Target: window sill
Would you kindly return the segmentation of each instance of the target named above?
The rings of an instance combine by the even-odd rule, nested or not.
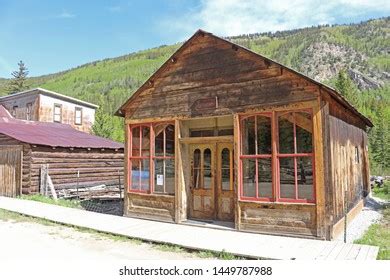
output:
[[[316,203],[314,202],[303,202],[277,201],[262,201],[258,200],[244,199],[241,198],[237,201],[242,202],[247,202],[259,204],[270,205],[292,205],[311,206],[316,206]]]

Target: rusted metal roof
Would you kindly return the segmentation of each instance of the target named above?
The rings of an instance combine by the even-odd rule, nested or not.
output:
[[[120,149],[124,147],[124,144],[100,137],[76,130],[69,125],[57,123],[51,123],[20,120],[5,116],[5,112],[9,112],[0,105],[0,133],[4,134],[10,137],[25,143],[37,145],[41,145],[53,147],[86,148],[95,148]]]

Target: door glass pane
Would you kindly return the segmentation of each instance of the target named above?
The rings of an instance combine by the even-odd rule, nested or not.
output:
[[[142,133],[141,131],[142,137],[142,156],[148,156],[150,152],[150,128],[148,127],[143,126],[142,129]]]
[[[165,130],[166,140],[166,156],[174,156],[175,146],[175,130],[174,125],[168,125]]]
[[[166,193],[170,194],[174,194],[175,192],[175,166],[174,159],[166,159],[165,162],[165,189]]]
[[[294,153],[294,127],[293,123],[294,121],[294,117],[293,113],[284,113],[278,117],[278,121],[279,129],[278,131],[279,135],[279,153],[290,154]]]
[[[312,119],[310,114],[306,112],[298,112],[300,113],[295,113],[296,128],[297,148],[297,152],[300,153],[311,153],[312,151]]]
[[[257,116],[257,142],[258,148],[257,153],[260,154],[271,154],[271,118],[266,116],[263,116],[259,115],[261,116]]]
[[[157,125],[154,127],[155,143],[155,156],[164,156],[164,132],[166,125]]]
[[[242,138],[242,154],[245,155],[254,155],[255,153],[255,117],[250,117],[244,120],[243,119]]]
[[[132,156],[140,156],[140,150],[139,152],[140,146],[140,127],[136,127],[132,128]]]
[[[164,160],[162,159],[155,159],[154,162],[154,191],[157,192],[164,192],[164,183],[165,179],[164,172]]]
[[[141,170],[140,174],[141,180],[141,190],[148,191],[150,186],[150,162],[151,161],[145,159],[141,160]]]
[[[263,159],[258,159],[258,196],[261,197],[272,198],[272,171],[271,158],[261,158]]]
[[[203,155],[204,159],[203,166],[204,173],[203,180],[203,188],[206,189],[210,189],[212,185],[212,181],[211,158],[211,150],[207,148],[206,150],[205,148]]]
[[[135,190],[139,190],[140,188],[140,165],[141,165],[139,160],[131,160],[131,189]]]
[[[298,197],[299,199],[303,199],[314,200],[313,181],[313,175],[312,158],[310,157],[299,157],[301,158],[297,158],[298,190]]]
[[[230,182],[230,171],[231,173],[230,166],[230,151],[228,148],[224,148],[221,153],[221,178],[222,190],[229,190],[231,189]]]
[[[200,188],[200,179],[201,173],[200,175],[201,169],[200,171],[201,163],[201,153],[199,149],[197,149],[194,151],[193,160],[192,177],[193,182],[193,188]]]
[[[255,177],[256,173],[255,169],[256,167],[256,161],[257,160],[253,159],[246,158],[242,160],[243,178],[243,196],[248,197],[256,197],[256,190],[255,192],[256,185],[256,181]]]
[[[281,158],[279,159],[280,165],[280,197],[283,198],[290,198],[295,199],[295,175],[294,158]]]

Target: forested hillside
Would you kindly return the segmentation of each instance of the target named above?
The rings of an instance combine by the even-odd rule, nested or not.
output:
[[[337,75],[341,70],[345,70],[356,85],[354,103],[362,112],[373,120],[376,126],[370,133],[371,159],[375,172],[390,171],[390,89],[389,85],[390,75],[390,18],[384,18],[355,24],[332,26],[322,26],[272,33],[264,33],[236,36],[228,39],[295,69],[315,79],[328,84],[334,87]],[[164,46],[129,54],[124,56],[97,61],[55,74],[30,78],[28,82],[30,87],[41,87],[98,104],[102,107],[103,115],[97,116],[109,124],[110,129],[105,131],[110,137],[116,140],[123,141],[122,119],[105,115],[111,115],[182,43],[173,45]],[[0,78],[0,95],[6,94],[6,85],[8,81]]]

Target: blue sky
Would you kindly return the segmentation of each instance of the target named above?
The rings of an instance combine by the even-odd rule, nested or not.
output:
[[[30,71],[30,77],[62,71],[92,61],[121,55],[165,44],[170,44],[184,40],[200,28],[222,36],[259,32],[283,30],[321,24],[348,23],[390,15],[390,0],[329,0],[325,1],[313,0],[248,0],[244,1],[234,0],[110,0],[77,0],[58,1],[38,0],[0,0],[0,77],[10,77],[11,70],[16,70],[18,61],[23,59]]]

